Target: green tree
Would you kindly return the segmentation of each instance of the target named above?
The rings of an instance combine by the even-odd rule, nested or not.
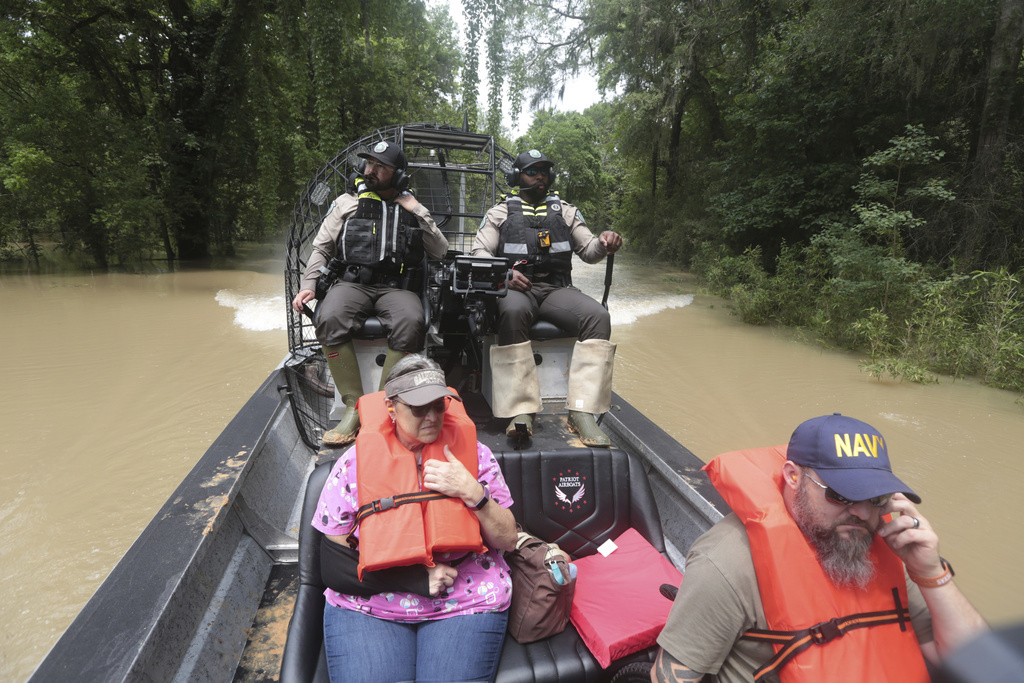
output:
[[[12,0],[3,5],[0,32],[0,209],[0,246],[25,245],[30,257],[37,258],[41,241],[55,241],[69,252],[83,251],[100,267],[146,258],[155,249],[170,259],[201,259],[213,254],[230,254],[237,240],[262,238],[280,230],[310,169],[353,138],[393,121],[456,119],[461,61],[450,16],[444,11],[428,16],[422,1],[349,2],[238,0]]]

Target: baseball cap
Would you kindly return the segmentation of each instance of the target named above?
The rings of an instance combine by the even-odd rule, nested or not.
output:
[[[515,167],[522,170],[534,165],[541,164],[551,167],[555,166],[543,153],[535,149],[532,149],[521,153],[516,158],[515,163]]]
[[[406,167],[406,158],[404,153],[398,145],[385,141],[380,141],[374,145],[371,149],[358,153],[358,157],[366,159],[374,159],[388,166],[404,170]]]
[[[813,468],[825,484],[844,497],[856,501],[867,500],[882,495],[900,492],[917,504],[922,499],[909,487],[893,474],[885,441],[877,429],[859,420],[835,413],[808,420],[799,425],[793,433],[788,447],[787,458],[796,464]]]
[[[411,406],[420,406],[427,405],[441,398],[448,397],[461,401],[457,393],[449,389],[446,384],[444,373],[438,370],[430,369],[422,369],[401,375],[388,381],[385,385],[384,390],[387,398],[392,399],[397,397]]]

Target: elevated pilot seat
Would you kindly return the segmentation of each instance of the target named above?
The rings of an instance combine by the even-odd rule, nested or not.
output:
[[[568,392],[568,378],[572,355],[578,335],[565,331],[552,323],[544,320],[538,320],[530,328],[531,344],[537,368],[541,399],[545,412],[565,410]],[[493,405],[492,398],[492,379],[490,363],[485,360],[482,375],[482,392],[489,405]],[[484,359],[490,359],[490,347],[497,344],[497,335],[488,335],[484,340]]]
[[[363,394],[379,391],[384,360],[388,350],[387,341],[388,330],[376,315],[367,316],[361,330],[352,337],[354,347],[359,368]],[[336,386],[334,392],[334,401],[329,416],[330,420],[340,420],[347,409]],[[423,305],[426,324],[425,329],[429,327],[430,319],[430,310],[425,287],[418,292]],[[426,259],[422,268],[426,271]],[[314,324],[316,319],[316,311],[314,311]]]
[[[632,526],[665,556],[665,545],[656,504],[642,463],[620,450],[599,448],[495,453],[514,499],[512,510],[518,523],[544,540],[557,543],[575,558],[591,555],[606,540],[616,538]],[[320,571],[320,532],[308,524],[333,463],[319,465],[308,478],[299,533],[299,589],[286,643],[281,670],[281,683],[328,682],[323,643],[322,618],[325,601]],[[588,682],[607,681],[624,665],[638,661],[653,662],[654,647],[614,662],[607,670],[600,668],[571,623],[564,632],[542,641],[523,645],[506,635],[497,677],[498,683]],[[565,498],[577,500],[568,506]]]

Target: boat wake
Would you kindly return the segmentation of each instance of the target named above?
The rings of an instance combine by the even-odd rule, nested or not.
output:
[[[216,301],[222,306],[235,309],[234,325],[243,329],[254,331],[286,330],[285,301],[283,296],[259,295],[243,293],[229,289],[221,289],[215,296]]]
[[[693,303],[694,294],[680,294],[678,295],[666,295],[643,299],[634,299],[630,298],[618,299],[614,296],[609,296],[609,309],[611,313],[611,322],[613,327],[629,325],[636,322],[639,318],[659,313],[666,310],[685,307]]]

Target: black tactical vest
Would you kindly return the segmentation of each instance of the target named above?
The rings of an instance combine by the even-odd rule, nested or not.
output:
[[[562,204],[557,194],[552,192],[546,198],[543,204],[535,206],[523,201],[519,195],[511,195],[504,200],[509,214],[499,230],[498,256],[507,258],[512,265],[525,260],[527,267],[524,272],[531,280],[561,286],[571,286],[571,258],[573,253],[569,226],[562,217]]]
[[[345,278],[359,281],[364,284],[394,283],[401,287],[408,270],[418,267],[424,256],[421,231],[415,216],[396,203],[388,203],[359,183],[358,203],[356,212],[345,221],[336,243],[337,258],[344,263],[350,276]]]

